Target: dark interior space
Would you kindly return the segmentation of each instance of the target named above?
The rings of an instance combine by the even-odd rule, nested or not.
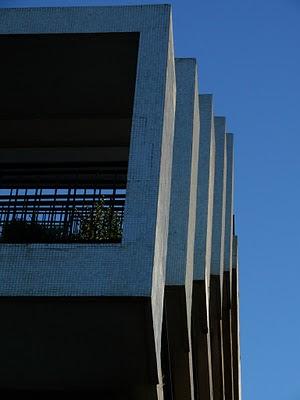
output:
[[[126,392],[155,386],[157,382],[157,374],[150,300],[146,298],[64,297],[1,297],[0,309],[3,322],[0,334],[0,393],[15,391],[22,393],[38,392],[45,393],[51,391],[58,393],[83,392],[116,393],[116,398],[126,398]],[[121,390],[123,397],[117,396]]]
[[[49,172],[50,164],[70,164],[76,169],[84,168],[84,164],[127,163],[129,146],[134,97],[138,51],[139,33],[92,33],[90,34],[49,34],[27,35],[0,35],[1,62],[0,67],[0,129],[2,134],[0,139],[2,174],[4,180],[8,168],[14,164],[30,171],[36,162],[42,174],[43,167]],[[18,176],[11,174],[11,181],[16,180]],[[61,166],[61,176],[65,175]],[[55,173],[57,182],[60,177]],[[19,181],[24,182],[24,175]]]
[[[68,34],[0,35],[1,62],[0,67],[0,111],[1,123],[15,135],[15,140],[8,134],[1,135],[1,147],[16,147],[16,140],[19,147],[54,147],[68,146],[77,147],[86,146],[129,145],[130,122],[132,114],[135,84],[139,33],[102,33],[100,34]],[[18,121],[22,121],[28,130],[18,131]]]

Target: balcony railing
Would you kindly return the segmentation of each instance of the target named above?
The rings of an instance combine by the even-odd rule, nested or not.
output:
[[[125,189],[60,189],[48,189],[44,188],[30,189],[17,189],[0,189],[0,241],[6,243],[56,243],[63,242],[68,243],[72,242],[83,243],[116,243],[121,241],[123,222],[124,206],[126,193]]]

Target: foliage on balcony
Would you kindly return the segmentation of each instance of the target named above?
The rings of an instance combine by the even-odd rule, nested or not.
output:
[[[101,198],[94,208],[81,222],[79,235],[81,240],[88,241],[120,241],[122,234],[122,219],[120,215],[110,206],[105,206],[104,198]]]
[[[64,221],[63,225],[58,226],[44,225],[42,221],[38,221],[33,214],[30,221],[19,219],[13,219],[4,223],[2,227],[1,242],[8,243],[36,243],[71,242],[84,242],[113,243],[121,241],[122,233],[122,215],[114,208],[113,203],[109,206],[103,197],[100,197],[98,201],[91,207],[87,207],[80,210],[80,217],[76,216],[76,223],[77,229],[75,232],[72,227],[74,222],[71,217]]]

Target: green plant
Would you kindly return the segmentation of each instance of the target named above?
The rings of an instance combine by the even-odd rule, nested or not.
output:
[[[120,241],[122,234],[122,218],[112,206],[104,204],[106,203],[103,197],[94,206],[93,210],[89,211],[87,215],[81,220],[80,229],[79,235],[80,239],[87,241]]]

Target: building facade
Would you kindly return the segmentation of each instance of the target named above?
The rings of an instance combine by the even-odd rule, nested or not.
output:
[[[196,59],[175,59],[174,52],[171,7],[167,5],[149,6],[0,9],[0,47],[3,61],[0,67],[0,128],[2,133],[0,141],[0,306],[4,323],[1,331],[0,392],[33,393],[95,392],[108,399],[179,399],[240,400],[240,369],[237,241],[233,224],[233,135],[227,132],[225,117],[214,117],[212,95],[199,95]]]

